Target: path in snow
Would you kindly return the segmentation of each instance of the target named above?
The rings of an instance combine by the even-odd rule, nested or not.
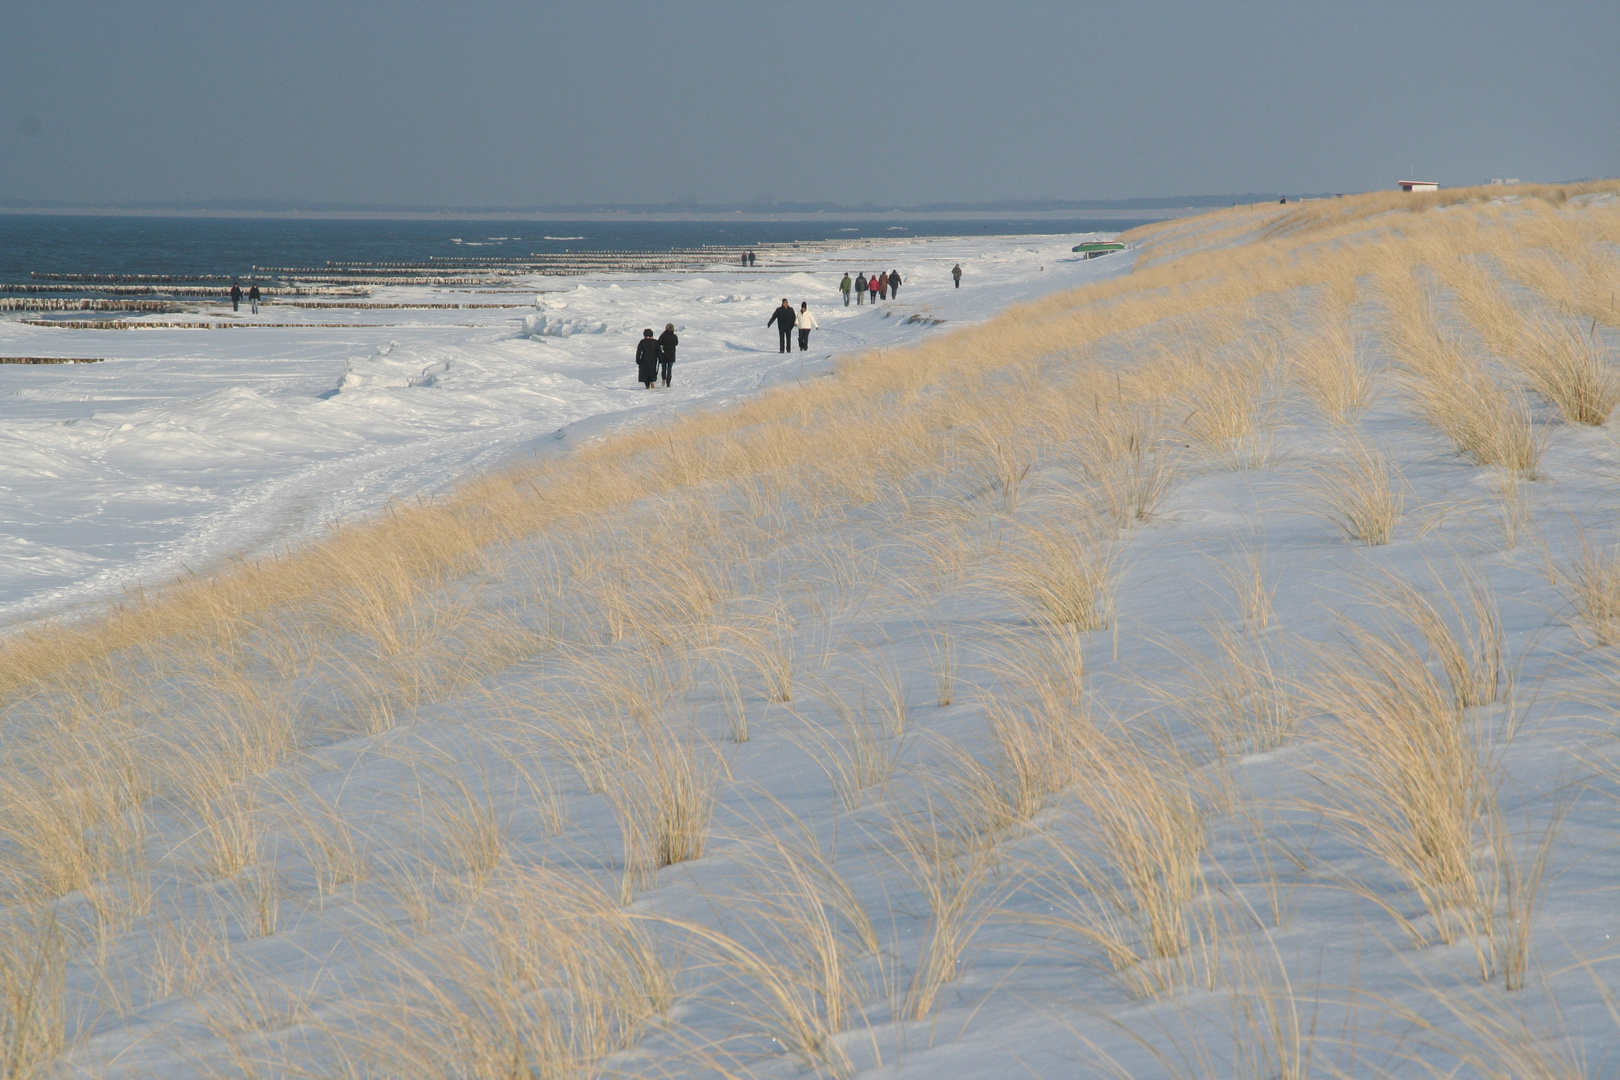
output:
[[[106,356],[104,364],[0,368],[0,624],[54,612],[213,565],[230,555],[263,553],[417,493],[434,492],[520,453],[542,453],[598,431],[732,398],[773,383],[824,372],[833,356],[919,339],[937,324],[905,319],[916,312],[950,323],[983,319],[1013,303],[1124,271],[1130,254],[1085,262],[1069,252],[1078,236],[1018,236],[896,241],[801,256],[785,267],[747,271],[719,266],[703,273],[516,279],[521,296],[409,287],[376,288],[367,302],[544,302],[540,310],[506,307],[433,311],[267,308],[242,320],[281,326],[231,330],[72,330],[0,320],[0,355]],[[650,394],[634,381],[633,348],[642,328],[672,322],[682,337],[673,389]],[[810,302],[821,323],[808,354],[781,357],[766,319],[782,297]],[[836,287],[843,272],[872,272],[880,257],[906,279],[899,298],[874,307],[843,306]],[[549,325],[588,332],[523,337],[525,314],[544,314]],[[948,271],[960,261],[966,287],[952,289]]]

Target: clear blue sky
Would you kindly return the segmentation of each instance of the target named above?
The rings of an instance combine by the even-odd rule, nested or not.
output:
[[[1550,179],[1620,175],[1620,1],[1588,2],[1053,2],[673,0],[663,2],[481,3],[88,2],[0,0],[0,205],[37,200],[84,202],[267,200],[481,206],[682,200],[722,203],[760,199],[878,204],[1239,192],[1348,191],[1387,186],[1409,172],[1453,186],[1498,177]]]

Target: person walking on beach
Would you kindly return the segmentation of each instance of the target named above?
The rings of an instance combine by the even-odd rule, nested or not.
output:
[[[801,302],[801,307],[797,315],[798,342],[800,352],[808,351],[808,343],[811,330],[818,328],[818,324],[813,315],[809,312],[807,302]]]
[[[959,263],[954,265],[950,275],[953,277],[955,288],[959,288],[963,272]]]
[[[749,251],[747,256],[748,260],[748,264],[751,268],[756,264],[756,256],[753,251]]]
[[[876,281],[880,300],[888,300],[888,276],[883,272],[879,271],[875,276],[874,280]]]
[[[891,295],[898,300],[898,290],[903,281],[896,268],[890,272],[888,276],[888,283]]]
[[[238,282],[233,279],[233,283],[230,292],[230,296],[233,307],[233,312],[239,311],[239,307],[243,294]]]
[[[854,284],[857,306],[863,305],[865,301],[868,288],[868,280],[863,272],[858,274]]]
[[[657,338],[660,351],[659,363],[663,386],[667,388],[671,386],[672,368],[676,355],[676,350],[679,340],[672,323],[666,325],[664,332]]]
[[[779,352],[791,352],[792,332],[796,320],[795,313],[787,298],[783,298],[781,305],[775,310],[766,325],[776,324],[779,332]]]
[[[256,315],[259,310],[259,304],[261,297],[260,291],[256,283],[250,283],[250,287],[247,293],[247,297],[250,303],[251,312]]]
[[[852,280],[846,271],[840,283],[839,288],[843,296],[843,301],[845,307],[849,306],[851,293],[853,285]]]
[[[654,331],[648,327],[643,333],[643,337],[638,344],[636,351],[636,361],[638,369],[638,380],[649,390],[653,389],[658,377],[658,371],[661,354],[659,343],[654,338]]]
[[[870,303],[874,305],[877,303],[879,290],[878,275],[875,273],[868,277],[868,298]]]

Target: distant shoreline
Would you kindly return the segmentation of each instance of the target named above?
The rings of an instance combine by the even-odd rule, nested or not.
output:
[[[104,217],[181,219],[526,222],[566,222],[570,223],[635,222],[705,223],[744,222],[884,221],[898,223],[910,221],[1114,221],[1165,220],[1207,212],[1210,207],[1016,211],[858,211],[770,213],[755,211],[707,212],[496,212],[445,211],[441,212],[389,210],[367,211],[335,210],[195,210],[98,208],[0,207],[0,215],[42,217]]]

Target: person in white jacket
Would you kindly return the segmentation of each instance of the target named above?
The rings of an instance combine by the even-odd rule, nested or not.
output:
[[[800,352],[808,351],[808,343],[811,330],[819,328],[814,316],[808,310],[808,302],[802,302],[795,324],[798,330],[798,343]]]

